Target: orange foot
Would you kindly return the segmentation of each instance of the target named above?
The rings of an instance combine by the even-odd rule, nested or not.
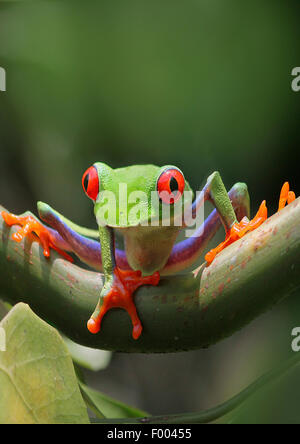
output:
[[[97,308],[88,322],[87,325],[89,331],[94,334],[100,331],[102,319],[106,312],[112,308],[122,308],[127,311],[131,319],[133,326],[132,335],[134,339],[138,339],[142,331],[142,325],[137,313],[135,305],[133,301],[133,294],[136,289],[143,285],[158,285],[160,278],[159,272],[156,272],[152,275],[143,277],[140,271],[122,270],[116,267],[114,271],[114,278],[113,283],[108,293],[104,297],[101,305],[99,309]]]
[[[205,257],[208,266],[212,263],[217,254],[229,245],[241,238],[247,233],[256,229],[266,220],[268,216],[267,212],[266,201],[263,201],[255,217],[249,222],[247,218],[243,218],[239,223],[235,223],[231,228],[226,234],[225,240],[215,248],[208,252]],[[278,211],[282,210],[286,204],[290,204],[296,197],[294,192],[289,190],[289,183],[285,182],[281,190],[279,201]]]
[[[51,234],[45,226],[40,222],[31,216],[17,216],[11,213],[3,211],[1,214],[6,224],[10,226],[16,225],[20,225],[22,228],[12,235],[12,239],[17,242],[21,242],[23,238],[28,236],[32,233],[34,233],[38,236],[37,239],[43,247],[43,253],[46,258],[50,258],[50,248],[55,250],[66,259],[71,262],[73,262],[73,258],[62,250],[55,246],[54,242],[51,238]]]

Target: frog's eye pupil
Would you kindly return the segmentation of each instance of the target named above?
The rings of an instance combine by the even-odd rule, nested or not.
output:
[[[178,191],[179,187],[178,183],[175,177],[173,175],[172,177],[169,184],[171,192],[173,193]]]
[[[92,199],[94,201],[96,200],[99,193],[99,179],[97,169],[93,166],[89,168],[88,168],[84,174],[82,178],[82,185],[84,190],[88,197]]]
[[[164,170],[159,177],[157,183],[157,190],[161,201],[167,204],[173,204],[179,200],[183,193],[185,186],[185,180],[183,174],[179,169],[170,167]]]
[[[86,174],[84,178],[84,180],[83,187],[86,192],[87,192],[89,180],[89,174]]]

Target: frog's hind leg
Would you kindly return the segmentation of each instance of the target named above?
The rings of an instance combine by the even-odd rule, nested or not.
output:
[[[45,257],[50,258],[51,247],[69,261],[73,261],[73,258],[65,252],[70,252],[76,254],[80,260],[96,270],[102,270],[101,247],[99,241],[86,236],[98,237],[98,231],[91,230],[81,227],[69,221],[45,203],[38,202],[38,210],[40,218],[53,228],[48,227],[41,222],[31,213],[27,212],[19,216],[3,211],[2,216],[8,226],[18,225],[22,227],[12,236],[15,241],[20,242],[23,238],[34,234],[36,239],[42,244]],[[130,269],[126,257],[125,252],[121,250],[116,250],[117,263],[124,269]]]
[[[100,240],[98,240],[99,236],[99,230],[91,230],[77,225],[70,221],[53,209],[47,204],[38,201],[38,210],[40,218],[56,230],[69,247],[72,252],[76,254],[79,259],[93,268],[102,272],[102,261]],[[124,269],[130,269],[125,252],[122,250],[116,249],[116,260],[118,265]],[[91,239],[92,236],[95,239]]]
[[[261,204],[257,213],[252,220],[243,219],[239,222],[234,223],[232,227],[227,231],[225,240],[215,248],[207,253],[205,257],[208,266],[212,262],[217,254],[229,245],[237,240],[242,238],[246,234],[257,229],[268,217],[268,212],[265,199]],[[279,201],[278,212],[280,211],[287,205],[294,201],[296,197],[294,192],[290,190],[289,183],[285,182],[281,190]]]
[[[26,236],[35,235],[33,239],[37,239],[41,244],[43,248],[43,253],[46,258],[50,258],[50,248],[54,249],[67,260],[73,262],[73,258],[65,252],[67,251],[71,251],[71,249],[67,242],[54,230],[46,226],[36,219],[34,215],[30,212],[26,212],[19,216],[3,211],[2,211],[1,215],[8,226],[18,225],[22,227],[12,235],[12,239],[17,242],[21,242]]]

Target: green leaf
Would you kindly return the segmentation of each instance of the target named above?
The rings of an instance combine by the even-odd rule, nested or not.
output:
[[[88,405],[95,413],[98,417],[103,418],[132,418],[149,416],[149,414],[141,410],[134,408],[116,400],[100,392],[90,388],[80,381],[78,381],[84,398]]]
[[[89,423],[86,407],[81,396],[71,358],[64,343],[57,331],[35,315],[27,305],[21,303],[16,305],[0,323],[0,328],[4,329],[6,338],[6,351],[0,352],[0,423],[13,423],[17,424],[32,423]]]

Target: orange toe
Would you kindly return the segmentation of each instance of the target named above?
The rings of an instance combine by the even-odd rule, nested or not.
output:
[[[296,196],[294,192],[293,191],[289,191],[288,196],[287,203],[288,205],[293,202],[296,198]]]
[[[287,182],[286,181],[282,187],[279,200],[278,211],[282,210],[285,206],[287,202],[290,189],[289,188],[289,183]]]
[[[285,182],[281,190],[279,201],[278,211],[281,211],[286,205],[287,204],[288,205],[293,202],[296,198],[296,196],[294,192],[292,191],[290,191],[290,187],[288,182]]]
[[[99,324],[95,319],[92,318],[91,317],[87,323],[87,327],[90,332],[90,333],[94,334],[98,333],[100,329],[100,325]]]

